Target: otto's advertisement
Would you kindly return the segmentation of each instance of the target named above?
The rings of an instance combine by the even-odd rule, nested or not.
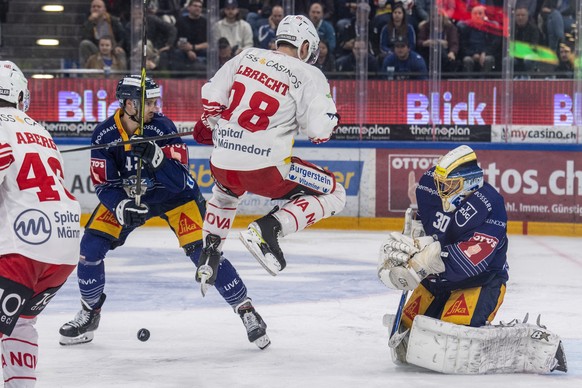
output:
[[[582,221],[582,154],[577,152],[541,151],[476,150],[479,162],[484,171],[485,180],[495,187],[504,196],[509,219],[516,221],[536,221],[578,223]],[[377,150],[376,167],[376,216],[381,217],[401,217],[404,211],[411,203],[415,203],[414,188],[419,177],[437,161],[440,156],[445,154],[449,150]]]

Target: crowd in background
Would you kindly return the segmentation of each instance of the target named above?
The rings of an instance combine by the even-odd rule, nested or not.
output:
[[[370,9],[369,18],[368,45],[356,37],[356,13],[358,2],[342,0],[295,0],[295,13],[305,15],[312,21],[320,36],[320,56],[315,65],[329,76],[335,73],[353,73],[356,69],[356,58],[367,55],[368,73],[388,79],[427,79],[431,51],[441,53],[439,67],[444,77],[498,77],[502,67],[504,24],[509,20],[504,12],[503,0],[369,0]],[[573,78],[576,54],[576,0],[515,0],[511,41],[520,43],[514,47],[514,70],[516,78],[552,75],[557,78]],[[147,7],[147,69],[178,72],[205,71],[208,45],[206,10],[204,0],[149,0]],[[275,31],[285,13],[281,0],[219,0],[220,19],[212,28],[212,37],[217,40],[220,66],[247,47],[274,49]],[[127,69],[131,50],[129,37],[132,2],[123,0],[91,0],[90,14],[83,28],[79,51],[81,68],[118,70]],[[433,1],[437,1],[442,18],[430,18]],[[431,33],[433,20],[440,20],[439,37]],[[553,54],[554,60],[540,59],[539,51]],[[432,50],[436,44],[441,50]]]

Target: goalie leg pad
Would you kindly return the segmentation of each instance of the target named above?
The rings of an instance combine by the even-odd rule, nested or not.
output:
[[[505,326],[486,326],[478,328],[453,324],[424,316],[417,316],[414,321],[409,340],[406,358],[406,362],[438,372],[450,374],[528,373],[548,373],[555,369],[561,370],[558,364],[566,364],[560,337],[543,327],[525,323],[517,323]]]

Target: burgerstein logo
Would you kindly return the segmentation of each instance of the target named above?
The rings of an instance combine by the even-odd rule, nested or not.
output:
[[[52,231],[50,220],[46,214],[39,210],[35,209],[30,209],[21,213],[14,222],[14,230],[17,237],[22,241],[28,244],[35,245],[39,245],[45,243],[50,238]]]

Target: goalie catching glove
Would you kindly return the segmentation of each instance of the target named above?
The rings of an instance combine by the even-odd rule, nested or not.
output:
[[[436,241],[432,236],[421,237],[413,239],[396,232],[392,232],[387,240],[381,247],[379,260],[378,275],[380,279],[387,287],[402,290],[412,290],[416,288],[420,282],[429,275],[444,272],[445,268],[444,264],[440,256],[441,250],[440,242]]]

